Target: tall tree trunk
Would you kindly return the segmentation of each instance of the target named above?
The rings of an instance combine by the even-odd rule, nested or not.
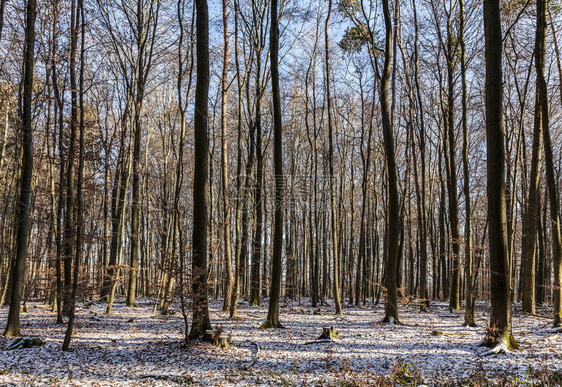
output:
[[[388,191],[387,218],[388,216],[388,231],[385,284],[387,291],[387,295],[385,305],[385,316],[383,321],[388,322],[398,323],[397,286],[396,273],[398,269],[399,240],[400,228],[399,199],[396,165],[396,161],[394,141],[394,132],[391,124],[388,93],[388,87],[390,75],[392,31],[392,23],[389,6],[389,0],[382,0],[385,25],[385,36],[384,65],[382,75],[380,82],[381,92],[381,106],[383,135],[387,169]]]
[[[66,207],[64,223],[63,249],[64,271],[64,286],[65,290],[63,300],[63,310],[66,315],[70,314],[69,303],[69,297],[71,293],[72,277],[72,263],[75,246],[75,224],[74,172],[76,133],[76,129],[78,122],[78,95],[76,75],[76,55],[78,35],[77,29],[78,29],[77,23],[76,0],[72,0],[71,5],[70,56],[69,61],[70,84],[71,90],[71,107],[70,134],[67,157],[66,158]]]
[[[193,206],[192,269],[193,313],[192,326],[188,337],[193,340],[203,335],[205,331],[211,329],[208,304],[207,259],[207,234],[208,224],[207,201],[208,157],[208,110],[209,68],[209,20],[207,0],[196,0],[196,31],[197,43],[196,47],[197,69],[194,128],[195,142],[195,156],[193,190]]]
[[[543,131],[543,139],[544,143],[547,184],[550,208],[550,214],[552,237],[552,245],[554,280],[553,286],[554,298],[554,327],[560,326],[562,322],[562,308],[561,304],[562,294],[561,278],[562,276],[562,239],[560,219],[559,194],[554,167],[553,149],[550,132],[548,111],[547,88],[544,72],[540,71],[537,63],[537,83],[540,84],[541,108]],[[538,19],[537,24],[541,23],[546,29],[546,19],[545,12],[547,5],[547,0],[539,0],[537,6]]]
[[[328,12],[325,24],[325,57],[326,79],[327,106],[328,124],[328,130],[329,152],[328,156],[329,168],[329,174],[331,214],[332,248],[334,274],[333,279],[333,295],[335,306],[335,311],[336,315],[342,315],[342,311],[340,299],[339,280],[339,250],[338,232],[336,220],[336,209],[335,202],[336,190],[334,182],[334,172],[333,127],[331,101],[331,86],[329,36],[329,26],[332,10],[332,0],[328,0]]]
[[[80,113],[79,122],[79,160],[77,185],[76,208],[76,244],[74,262],[72,290],[70,295],[69,318],[67,328],[62,346],[62,351],[68,351],[73,332],[76,315],[76,296],[77,298],[80,264],[82,259],[83,229],[83,193],[84,159],[85,148],[84,143],[85,139],[84,116],[84,64],[85,42],[84,11],[83,0],[78,0],[75,29],[78,29],[81,20],[81,38],[80,61],[79,88],[79,109]]]
[[[180,222],[180,205],[181,189],[183,184],[184,166],[183,162],[185,145],[186,111],[192,84],[192,77],[194,65],[193,54],[193,42],[194,16],[195,8],[192,12],[192,17],[189,35],[191,35],[189,43],[188,53],[184,58],[183,53],[183,42],[186,34],[184,28],[185,0],[178,0],[177,7],[177,13],[179,21],[180,33],[178,47],[178,63],[179,71],[176,84],[178,95],[178,108],[180,112],[180,133],[178,155],[176,169],[173,209],[173,233],[174,237],[173,248],[173,254],[175,254],[175,235],[179,233],[179,249],[178,253],[179,267],[179,278],[180,306],[185,328],[185,342],[189,340],[188,329],[188,317],[186,307],[184,279],[185,259],[183,232]],[[187,92],[184,99],[182,90],[185,72],[184,65],[189,59]]]
[[[11,276],[11,296],[6,328],[3,336],[12,337],[20,336],[20,306],[26,271],[26,266],[32,192],[33,154],[33,137],[32,114],[33,84],[35,37],[36,0],[27,1],[26,18],[24,62],[23,91],[22,114],[22,146],[23,150],[22,159],[20,183],[15,220],[16,240],[16,254]]]
[[[283,237],[283,222],[284,210],[283,199],[284,191],[283,164],[282,123],[278,60],[279,53],[278,0],[271,0],[271,9],[270,46],[271,77],[273,104],[274,155],[275,187],[275,200],[274,213],[275,219],[274,223],[273,248],[270,297],[268,313],[266,321],[263,325],[264,328],[281,328],[282,326],[279,321],[279,303],[281,287],[282,261]]]
[[[55,0],[54,4],[53,21],[52,27],[54,32],[52,42],[51,74],[53,87],[53,92],[55,99],[55,106],[54,113],[56,124],[58,127],[58,134],[59,172],[59,181],[58,204],[56,211],[56,221],[57,225],[55,235],[56,243],[56,302],[57,324],[63,324],[62,297],[63,290],[61,265],[62,261],[62,215],[64,199],[65,169],[64,157],[62,153],[63,145],[64,119],[64,94],[60,93],[56,68],[57,48],[57,41],[56,34],[58,22],[58,0]]]
[[[144,94],[142,66],[139,66],[139,68],[137,98],[135,102],[135,109],[132,133],[133,131],[132,180],[132,195],[131,218],[130,258],[130,268],[128,288],[126,303],[127,306],[136,306],[136,297],[138,277],[139,259],[139,236],[140,224],[139,220],[140,210],[140,176],[141,140],[142,136],[141,117],[142,99],[141,94]],[[143,56],[142,51],[139,55]]]
[[[464,270],[465,274],[465,316],[464,324],[472,327],[476,326],[474,319],[473,290],[472,285],[472,267],[473,263],[472,246],[472,230],[470,188],[469,163],[468,157],[469,145],[467,108],[467,93],[465,48],[464,33],[465,23],[464,4],[464,0],[460,0],[460,15],[459,38],[460,46],[461,50],[460,55],[462,98],[462,119],[463,141],[462,159],[463,167],[463,191],[465,199],[465,266]]]
[[[236,75],[238,90],[238,96],[237,100],[238,104],[237,131],[237,147],[238,151],[237,158],[236,180],[238,199],[236,202],[235,227],[236,237],[235,258],[234,269],[235,272],[231,299],[229,300],[230,318],[236,318],[237,309],[240,287],[241,265],[241,257],[243,241],[243,232],[241,214],[242,208],[246,214],[244,206],[245,198],[241,195],[243,182],[242,179],[242,119],[242,80],[240,72],[239,51],[239,26],[238,22],[239,10],[239,5],[238,0],[234,0],[234,10],[235,14],[234,18],[235,32],[235,55]]]
[[[453,266],[449,302],[450,309],[460,310],[460,247],[459,216],[457,182],[456,145],[454,123],[454,54],[455,48],[454,39],[451,33],[451,23],[449,18],[447,24],[447,83],[448,87],[447,100],[447,116],[445,119],[447,135],[448,155],[447,181],[449,201],[449,212],[452,248],[452,262]],[[447,152],[446,147],[442,151]]]
[[[221,154],[222,176],[223,223],[224,257],[226,265],[226,274],[227,278],[224,297],[223,311],[228,311],[232,295],[234,280],[232,265],[231,221],[231,215],[228,191],[228,156],[227,125],[227,102],[228,82],[227,78],[228,74],[229,48],[228,17],[227,0],[222,0],[222,7],[223,29],[224,48],[223,59],[223,68],[221,82],[221,140],[222,150]]]
[[[548,124],[548,112],[543,110],[547,100],[546,87],[544,76],[544,69],[546,34],[546,9],[544,0],[538,0],[536,5],[537,9],[537,20],[535,42],[535,63],[537,76],[536,81],[536,89],[532,154],[531,169],[528,195],[523,222],[522,252],[523,276],[522,306],[524,312],[534,314],[536,305],[535,296],[535,261],[539,207],[539,193],[542,139],[543,126]]]
[[[446,221],[446,191],[443,173],[442,159],[444,158],[440,154],[439,159],[440,196],[439,207],[439,256],[441,295],[444,300],[448,295],[448,283],[449,283],[447,266],[448,254],[447,233],[448,229]]]
[[[260,267],[262,251],[263,215],[263,200],[262,187],[263,165],[262,142],[261,107],[261,97],[262,91],[260,83],[261,65],[260,52],[258,51],[257,65],[256,72],[257,76],[256,85],[256,107],[254,123],[256,136],[255,146],[256,150],[256,174],[253,187],[254,191],[255,217],[254,216],[255,226],[253,231],[251,265],[250,270],[250,295],[249,304],[255,306],[259,306],[260,286]]]
[[[131,236],[130,241],[130,264],[129,279],[126,306],[136,306],[136,296],[138,284],[139,262],[140,247],[139,242],[141,238],[140,233],[140,223],[141,189],[140,185],[141,175],[142,113],[147,78],[151,67],[160,4],[159,0],[151,0],[147,3],[137,0],[133,31],[136,38],[137,56],[135,65],[136,79],[131,83],[135,85],[134,96],[134,110],[132,126],[133,145],[132,174]]]
[[[500,8],[499,0],[485,0],[483,5],[484,21],[486,72],[485,95],[487,146],[487,184],[489,236],[491,313],[489,327],[483,344],[490,347],[500,345],[509,348],[519,346],[512,335],[511,316],[510,261],[508,254],[506,212],[505,175],[505,159],[502,97],[503,99],[502,70],[502,38]]]

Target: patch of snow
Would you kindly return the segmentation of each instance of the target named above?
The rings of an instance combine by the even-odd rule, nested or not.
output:
[[[46,308],[28,308],[29,312],[21,315],[22,333],[27,337],[38,337],[45,340],[45,345],[35,348],[7,350],[8,339],[0,338],[0,384],[31,385],[171,386],[180,384],[223,385],[334,384],[344,381],[372,381],[375,376],[390,373],[397,366],[407,364],[418,370],[425,384],[453,383],[480,373],[492,379],[507,369],[511,377],[525,379],[529,368],[562,370],[561,339],[559,333],[545,329],[546,320],[514,312],[513,321],[515,337],[522,346],[507,356],[489,356],[485,358],[473,346],[485,336],[488,312],[484,303],[478,303],[474,319],[480,322],[477,328],[463,327],[458,319],[443,318],[439,315],[447,308],[447,302],[432,302],[430,311],[421,313],[415,304],[401,306],[399,313],[402,324],[389,327],[379,323],[384,313],[384,305],[360,308],[349,306],[344,309],[344,317],[335,316],[333,308],[321,307],[322,314],[315,315],[309,301],[287,303],[280,311],[281,322],[287,329],[258,329],[267,316],[267,307],[252,307],[240,305],[237,320],[230,320],[228,314],[222,311],[222,300],[210,301],[211,321],[214,328],[223,327],[225,336],[232,335],[232,346],[226,350],[207,344],[183,346],[184,330],[183,319],[180,313],[165,317],[153,312],[149,300],[139,300],[137,308],[128,308],[121,300],[113,307],[113,316],[104,316],[105,304],[97,303],[77,310],[76,331],[71,343],[72,352],[62,352],[61,347],[67,325],[56,325],[56,315]],[[319,330],[332,325],[339,333],[338,339],[319,345],[301,345],[316,340]],[[0,320],[6,321],[8,308],[0,308]],[[442,331],[442,335],[432,336],[434,330]]]

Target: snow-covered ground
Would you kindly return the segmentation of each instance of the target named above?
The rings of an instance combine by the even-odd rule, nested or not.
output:
[[[232,321],[221,311],[221,302],[211,302],[211,316],[213,328],[223,327],[225,335],[231,335],[232,346],[226,350],[207,344],[182,346],[184,328],[181,314],[166,316],[154,314],[149,300],[141,300],[137,308],[125,307],[123,303],[115,303],[112,316],[104,316],[105,304],[78,308],[76,332],[71,344],[73,352],[62,352],[60,348],[66,327],[55,323],[55,315],[39,304],[28,304],[28,313],[22,313],[22,333],[27,337],[40,337],[47,343],[39,348],[6,350],[9,339],[0,338],[0,385],[194,385],[367,385],[400,382],[415,384],[459,384],[470,379],[477,383],[484,378],[498,381],[504,378],[516,383],[538,378],[547,370],[562,373],[562,335],[549,329],[553,320],[543,310],[540,317],[531,317],[515,312],[513,318],[513,330],[522,348],[507,355],[482,356],[487,350],[476,346],[484,337],[488,311],[485,304],[479,303],[476,312],[477,328],[462,328],[463,313],[450,313],[446,302],[432,302],[430,312],[422,313],[416,304],[404,305],[399,312],[403,325],[380,325],[384,307],[344,308],[344,317],[335,317],[332,307],[322,307],[320,315],[305,301],[281,308],[281,321],[286,329],[260,330],[259,326],[265,321],[267,307],[250,307],[241,302],[238,320]],[[334,326],[340,337],[334,342],[313,342],[325,327]],[[1,308],[0,321],[3,329],[7,315],[7,308]],[[260,350],[255,363],[249,367],[257,352],[256,343]]]

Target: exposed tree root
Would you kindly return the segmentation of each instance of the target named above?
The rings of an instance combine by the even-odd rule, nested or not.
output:
[[[313,341],[309,341],[302,344],[302,345],[306,345],[317,344],[331,343],[337,341],[334,339],[317,339]]]
[[[554,327],[552,328],[548,328],[544,330],[544,332],[549,333],[562,333],[562,327]]]
[[[478,345],[481,346],[491,348],[491,349],[483,354],[483,356],[487,356],[496,355],[502,353],[507,354],[511,352],[511,349],[515,349],[519,348],[519,345],[511,333],[507,332],[498,332],[497,330],[489,329],[488,328],[485,339]]]
[[[284,329],[284,326],[279,322],[271,322],[270,320],[266,320],[260,327],[260,329]]]
[[[510,351],[509,346],[507,340],[503,340],[491,349],[483,354],[483,356],[488,356],[500,354],[508,354]]]
[[[393,316],[385,316],[383,320],[382,319],[381,324],[392,325],[402,325],[398,318],[394,318]]]
[[[254,347],[255,345],[255,352],[252,360],[246,365],[242,367],[241,368],[245,370],[248,370],[257,362],[259,354],[260,354],[260,349],[259,345],[255,342],[254,341],[250,341],[250,345],[251,343]]]

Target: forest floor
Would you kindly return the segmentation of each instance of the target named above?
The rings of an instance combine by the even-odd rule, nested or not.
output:
[[[111,316],[104,316],[105,304],[78,307],[76,331],[71,343],[72,352],[61,352],[61,347],[66,325],[56,325],[54,313],[40,304],[28,303],[28,312],[22,314],[22,333],[27,337],[39,337],[46,342],[42,347],[7,351],[8,339],[0,338],[0,385],[98,385],[102,386],[117,385],[335,385],[339,386],[408,384],[445,385],[498,383],[516,385],[538,383],[562,386],[562,334],[550,329],[552,319],[544,309],[534,318],[515,311],[513,318],[514,335],[522,347],[511,353],[483,357],[487,349],[476,346],[484,336],[489,311],[485,303],[477,303],[476,320],[478,328],[462,328],[463,314],[459,312],[450,313],[446,302],[432,302],[430,312],[419,312],[419,307],[413,303],[402,306],[399,312],[403,325],[384,325],[378,322],[383,318],[383,305],[344,308],[344,317],[336,317],[331,307],[311,308],[308,300],[286,304],[281,310],[281,320],[286,329],[264,330],[259,329],[267,314],[267,307],[251,307],[241,302],[238,321],[231,321],[218,302],[211,302],[211,319],[214,328],[222,327],[226,335],[231,335],[231,347],[225,350],[209,344],[183,345],[184,328],[183,319],[179,311],[169,317],[153,313],[151,300],[143,299],[135,309],[116,302]],[[338,339],[332,342],[316,342],[323,328],[331,325],[340,333]],[[8,309],[0,308],[0,321],[4,327]]]

